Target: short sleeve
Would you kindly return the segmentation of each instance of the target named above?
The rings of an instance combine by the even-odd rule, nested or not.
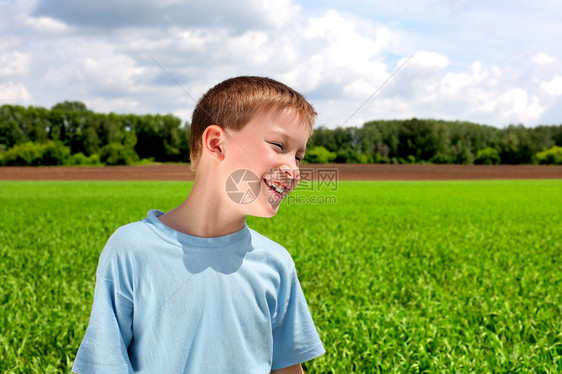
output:
[[[113,246],[110,238],[100,257],[96,277],[96,283],[92,310],[87,331],[78,351],[73,367],[73,371],[80,374],[95,373],[133,373],[127,350],[132,338],[133,297],[132,269],[126,257],[120,256]]]
[[[281,291],[279,297],[278,309],[280,308],[278,316],[273,322],[273,352],[272,369],[278,369],[290,366],[307,361],[321,355],[325,352],[324,348],[316,330],[295,270],[294,265],[285,283],[281,285]]]

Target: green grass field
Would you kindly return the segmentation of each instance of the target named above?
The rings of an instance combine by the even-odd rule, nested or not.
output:
[[[307,300],[328,353],[304,365],[308,373],[390,372],[403,373],[441,372],[562,373],[562,180],[423,182],[340,182],[337,191],[324,190],[319,193],[336,197],[336,204],[294,204],[282,206],[279,214],[272,219],[248,218],[248,225],[284,245],[292,253]],[[98,256],[110,234],[120,225],[144,218],[151,207],[167,211],[183,201],[191,184],[172,182],[1,182],[0,187],[0,287],[0,373],[67,373],[87,326],[93,294]]]

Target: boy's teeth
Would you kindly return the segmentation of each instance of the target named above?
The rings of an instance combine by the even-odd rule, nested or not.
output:
[[[282,187],[275,184],[271,182],[268,182],[268,186],[269,186],[273,189],[280,194],[282,194],[283,193],[285,189]]]

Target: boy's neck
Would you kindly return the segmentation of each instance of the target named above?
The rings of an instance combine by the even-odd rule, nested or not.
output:
[[[245,217],[227,211],[228,202],[222,201],[221,198],[223,195],[212,189],[208,188],[209,184],[204,183],[196,178],[193,187],[185,201],[179,206],[167,213],[159,217],[161,222],[175,230],[192,236],[203,237],[218,237],[234,233],[240,230],[244,227]]]

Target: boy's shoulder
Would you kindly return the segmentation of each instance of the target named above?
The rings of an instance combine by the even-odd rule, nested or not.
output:
[[[140,221],[129,223],[117,228],[108,239],[100,256],[100,264],[120,259],[140,257],[141,253],[151,253],[147,250],[147,246],[150,243],[154,243],[153,234],[150,229],[143,221]]]
[[[275,260],[280,262],[283,266],[288,267],[292,269],[295,265],[293,259],[287,249],[283,246],[275,241],[260,233],[250,228],[251,238],[252,236],[252,245],[254,248],[254,250],[264,253],[269,260]]]
[[[119,227],[113,233],[108,240],[108,244],[118,246],[130,246],[136,244],[153,244],[156,242],[160,242],[173,241],[168,232],[164,232],[158,227],[163,225],[157,217],[164,213],[154,209],[147,212],[147,216],[138,221],[132,222]]]
[[[275,250],[282,251],[286,251],[286,250],[282,245],[262,234],[251,228],[249,228],[249,230],[251,234],[253,243],[256,245],[261,246],[268,247]]]
[[[152,232],[146,224],[145,219],[138,221],[126,224],[120,227],[118,227],[110,237],[107,243],[116,244],[130,244],[136,242],[143,242],[147,236],[152,234]]]

